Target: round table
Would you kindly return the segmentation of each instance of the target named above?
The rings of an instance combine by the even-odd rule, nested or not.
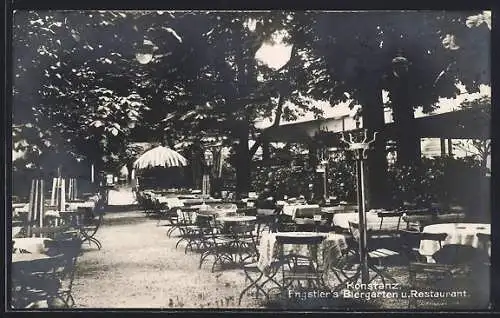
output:
[[[66,211],[58,211],[59,215],[59,217],[67,222],[69,221],[70,223],[75,225],[79,225],[83,223],[83,220],[87,211],[81,210],[68,210]]]
[[[435,224],[426,226],[422,229],[424,233],[444,233],[448,234],[444,242],[442,242],[442,246],[449,244],[468,245],[477,248],[479,241],[476,234],[480,233],[487,234],[491,234],[491,228],[490,224],[476,223],[443,223],[441,224]],[[424,240],[421,241],[419,250],[420,254],[425,256],[429,259],[435,253],[440,249],[439,243],[434,241]]]
[[[223,216],[218,219],[219,221],[227,223],[239,223],[256,221],[258,217],[254,216]]]
[[[51,256],[41,253],[16,253],[12,254],[12,263],[15,264],[19,263],[36,261],[43,260],[53,259],[54,257],[55,256]]]
[[[53,239],[48,238],[44,238],[31,237],[27,238],[15,238],[12,240],[14,245],[13,244],[13,248],[18,249],[16,250],[22,249],[34,254],[39,253],[44,253],[48,250],[45,246],[45,242],[47,241],[51,241]]]

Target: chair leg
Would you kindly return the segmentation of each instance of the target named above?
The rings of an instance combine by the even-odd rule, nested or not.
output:
[[[254,286],[258,287],[257,288],[257,294],[259,289],[260,289],[263,291],[264,295],[265,293],[257,284],[259,280],[263,277],[264,273],[262,272],[260,272],[260,274],[258,278],[254,280],[253,281],[247,272],[246,270],[245,272],[246,278],[248,278],[249,279],[251,283],[241,292],[239,298],[238,305],[241,305],[241,301],[246,292],[252,288]]]

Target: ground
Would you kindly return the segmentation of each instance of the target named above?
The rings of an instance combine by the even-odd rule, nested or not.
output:
[[[125,207],[119,206],[120,200],[116,200],[115,207],[108,207],[117,212],[107,212],[103,224],[96,236],[104,245],[100,251],[94,246],[84,245],[84,251],[78,261],[73,293],[76,303],[76,308],[189,308],[238,308],[238,296],[246,285],[243,270],[237,269],[211,272],[211,264],[207,263],[199,270],[199,254],[194,252],[185,253],[183,248],[175,248],[177,239],[166,235],[167,227],[162,225],[158,226],[156,220],[148,218],[140,211],[122,211]],[[330,301],[328,305],[329,309],[366,306],[370,308],[407,309],[408,300],[376,298],[369,301]],[[281,303],[263,304],[249,296],[243,298],[241,308],[283,308]],[[389,269],[390,273],[400,282],[403,289],[408,287],[408,272],[406,266],[396,266]],[[432,306],[430,301],[424,299],[423,308],[442,308],[451,302],[439,301]],[[472,308],[467,299],[455,298],[456,308]],[[312,302],[297,302],[293,308],[303,309],[308,305],[313,306]],[[130,201],[130,195],[125,192],[112,194],[114,198],[123,197]],[[468,281],[470,285],[481,285],[482,283]],[[460,285],[457,280],[457,290],[461,289]],[[315,304],[315,308],[323,306]],[[290,309],[293,304],[287,304]]]
[[[73,289],[77,307],[92,308],[178,308],[236,307],[239,293],[244,287],[244,273],[240,270],[227,270],[211,274],[209,263],[198,269],[199,254],[189,252],[185,254],[182,248],[175,249],[176,239],[166,237],[166,227],[156,225],[156,220],[146,218],[142,212],[107,213],[105,223],[97,235],[104,247],[100,250],[92,246],[84,246],[85,251],[78,261],[78,268]],[[242,307],[255,306],[251,299],[243,299]]]

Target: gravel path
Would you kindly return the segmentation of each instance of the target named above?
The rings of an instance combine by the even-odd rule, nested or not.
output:
[[[166,237],[166,226],[156,226],[156,220],[147,219],[141,212],[126,212],[122,213],[108,213],[105,217],[105,222],[96,237],[102,242],[103,247],[100,251],[94,246],[85,245],[83,254],[79,259],[73,290],[77,308],[236,308],[239,292],[245,287],[243,270],[227,270],[211,273],[208,261],[202,269],[198,269],[199,254],[192,252],[185,254],[183,248],[175,249],[176,239]],[[241,307],[257,307],[253,300],[244,298]]]
[[[249,296],[243,298],[241,306],[237,304],[239,294],[245,286],[244,273],[239,269],[222,271],[211,273],[211,263],[207,262],[199,269],[199,253],[191,252],[184,254],[184,248],[175,249],[176,238],[166,236],[167,227],[155,225],[158,221],[146,218],[142,212],[106,213],[105,222],[96,237],[104,244],[100,251],[94,246],[84,245],[84,254],[79,258],[73,292],[76,303],[75,308],[230,308],[258,308],[262,306]],[[407,308],[407,300],[399,299],[374,299],[370,302],[375,308],[398,309]],[[407,284],[407,269],[403,266],[387,269],[403,286]],[[476,303],[473,307],[464,300],[457,308],[478,308]],[[360,308],[361,303],[347,304],[342,305],[354,308]],[[445,302],[437,308],[448,307]]]

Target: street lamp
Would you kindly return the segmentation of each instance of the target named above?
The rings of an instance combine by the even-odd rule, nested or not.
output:
[[[361,275],[362,283],[368,283],[369,278],[368,267],[367,233],[366,215],[365,206],[364,172],[364,162],[367,158],[367,154],[366,152],[374,141],[378,132],[375,132],[372,139],[368,141],[368,132],[365,128],[364,133],[364,137],[362,141],[356,141],[351,133],[349,133],[349,141],[346,140],[343,132],[340,140],[348,145],[348,150],[354,153],[356,162],[357,184],[357,193],[359,225],[359,247]]]
[[[409,62],[407,58],[401,55],[403,54],[399,53],[398,54],[392,61],[392,69],[393,75],[397,78],[399,78],[408,72],[409,64]]]
[[[135,56],[137,61],[141,64],[146,64],[150,63],[153,59],[155,48],[155,46],[153,42],[149,40],[145,39],[144,39],[142,44],[137,45],[136,50]]]
[[[202,195],[205,196],[209,196],[210,194],[210,174],[211,166],[212,168],[214,162],[214,158],[213,154],[211,150],[208,149],[204,151],[205,167],[203,175],[202,188]]]

